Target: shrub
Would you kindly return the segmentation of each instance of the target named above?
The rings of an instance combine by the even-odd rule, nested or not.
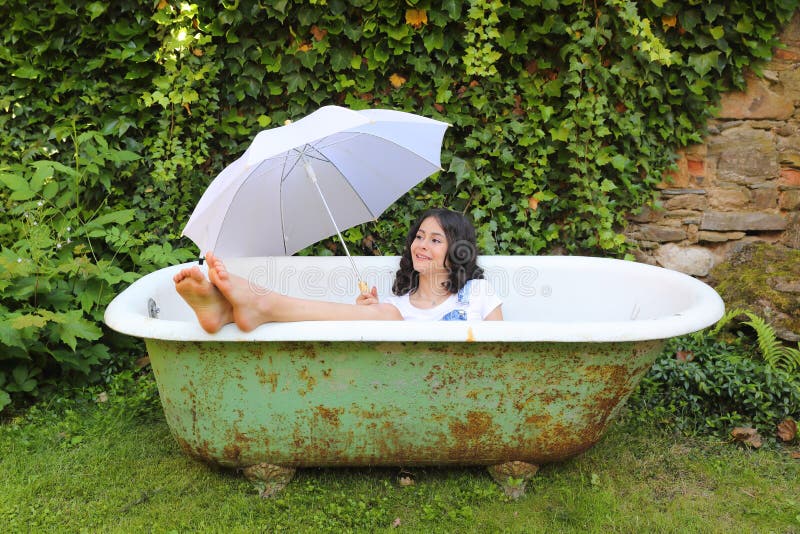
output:
[[[662,355],[642,381],[627,403],[634,419],[655,420],[667,426],[689,433],[708,433],[726,436],[735,426],[752,426],[765,436],[773,436],[777,425],[786,418],[800,419],[800,379],[763,361],[755,344],[746,337],[740,336],[732,340],[725,340],[708,332],[673,339],[668,342]]]

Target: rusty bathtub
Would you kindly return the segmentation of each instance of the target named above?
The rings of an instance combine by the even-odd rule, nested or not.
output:
[[[724,305],[714,289],[693,278],[670,270],[620,260],[580,257],[482,256],[480,263],[503,302],[505,322],[315,322],[268,324],[246,334],[230,324],[212,336],[201,329],[190,309],[173,290],[172,275],[183,266],[168,267],[143,277],[115,298],[106,311],[105,320],[112,329],[145,339],[169,428],[184,451],[202,461],[242,470],[261,485],[265,496],[285,485],[295,468],[307,466],[426,465],[460,464],[485,465],[510,495],[519,495],[538,464],[568,459],[594,445],[658,354],[665,339],[704,328],[720,319]],[[249,279],[255,292],[267,287],[298,296],[353,303],[357,284],[344,257],[274,257],[228,260],[229,269]],[[399,260],[395,257],[356,257],[363,279],[387,295]]]

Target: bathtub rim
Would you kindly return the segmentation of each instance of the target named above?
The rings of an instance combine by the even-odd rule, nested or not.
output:
[[[717,322],[724,314],[724,303],[715,290],[703,282],[683,273],[645,264],[616,259],[574,256],[529,256],[539,262],[569,262],[624,265],[626,269],[641,269],[657,276],[678,280],[692,296],[693,304],[682,313],[664,317],[631,321],[586,321],[572,322],[540,321],[414,322],[413,326],[407,322],[381,321],[323,321],[265,324],[246,334],[230,323],[214,334],[207,333],[196,322],[156,319],[145,316],[146,304],[140,294],[148,294],[182,268],[197,264],[192,262],[159,269],[140,278],[115,297],[104,312],[104,323],[115,331],[135,337],[177,341],[284,341],[319,342],[352,341],[377,342],[383,341],[428,342],[440,341],[453,342],[607,342],[640,341],[666,339],[700,330]]]

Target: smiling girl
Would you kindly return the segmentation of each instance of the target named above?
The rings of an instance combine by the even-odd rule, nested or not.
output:
[[[426,211],[411,227],[392,289],[394,294],[383,301],[397,308],[405,320],[502,320],[501,302],[488,282],[483,277],[483,270],[477,266],[477,251],[475,229],[468,219],[460,213],[445,209],[438,208]],[[378,302],[374,287],[370,294],[362,295],[356,300],[360,304],[373,304]]]

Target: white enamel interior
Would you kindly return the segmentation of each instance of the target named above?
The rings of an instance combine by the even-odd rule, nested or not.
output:
[[[657,267],[622,260],[569,256],[481,256],[479,263],[503,302],[504,322],[444,322],[328,321],[266,324],[247,334],[229,324],[216,334],[207,334],[199,325],[192,311],[175,291],[172,276],[187,264],[165,268],[144,276],[116,297],[106,310],[105,323],[117,331],[138,337],[171,340],[246,341],[508,341],[600,342],[663,339],[696,331],[715,323],[724,313],[723,301],[711,287],[685,274]],[[263,257],[226,260],[229,270],[250,280],[255,291],[267,287],[295,296],[352,303],[357,295],[357,282],[346,257]],[[364,281],[378,287],[379,295],[389,295],[399,257],[354,257]],[[153,298],[159,311],[157,320],[148,316],[148,300]]]

